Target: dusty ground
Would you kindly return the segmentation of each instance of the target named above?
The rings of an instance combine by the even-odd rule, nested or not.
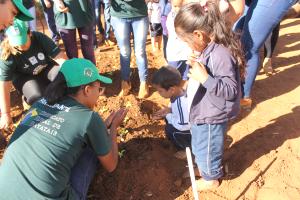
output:
[[[274,57],[274,65],[277,73],[269,78],[260,72],[253,90],[254,108],[248,112],[244,111],[230,126],[226,140],[226,148],[224,158],[224,164],[226,173],[221,185],[217,190],[199,193],[200,199],[224,199],[233,200],[237,199],[258,200],[289,200],[300,199],[300,122],[300,35],[299,20],[285,20],[281,25],[280,37]],[[136,67],[132,71],[132,95],[121,99],[115,96],[120,90],[119,55],[116,47],[100,47],[101,53],[97,49],[97,63],[100,71],[113,78],[114,83],[107,87],[106,97],[100,98],[96,110],[104,117],[108,116],[109,111],[121,107],[129,107],[129,113],[120,132],[120,163],[115,173],[109,174],[100,169],[95,177],[88,195],[89,199],[134,200],[146,199],[161,200],[184,200],[193,199],[190,180],[181,178],[183,173],[187,170],[185,160],[178,160],[172,156],[177,151],[165,137],[163,132],[164,122],[151,120],[152,112],[169,103],[152,90],[152,95],[147,99],[142,101],[135,98],[138,91],[138,77]],[[148,51],[149,67],[149,74],[150,78],[154,71],[163,64],[162,56],[153,56]],[[21,108],[18,94],[13,92],[14,111],[16,116],[20,116]],[[0,153],[1,157],[11,132],[5,132],[0,141]],[[131,63],[135,66],[134,56]],[[149,43],[146,49],[150,50]],[[19,117],[15,117],[17,122]]]

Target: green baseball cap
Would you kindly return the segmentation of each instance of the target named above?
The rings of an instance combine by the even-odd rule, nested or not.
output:
[[[24,6],[22,2],[22,0],[12,0],[12,1],[19,11],[17,15],[16,14],[16,18],[21,20],[24,21],[30,21],[34,19],[27,9]]]
[[[7,28],[5,32],[8,38],[10,45],[15,46],[19,46],[23,45],[27,42],[27,38],[28,24],[25,22],[21,20],[17,19],[15,19],[13,25]]]
[[[69,60],[66,60],[62,65],[60,71],[64,76],[68,87],[75,87],[88,84],[97,80],[101,81],[101,82],[109,84],[113,82],[110,78],[100,75],[97,68],[96,67],[92,62],[86,59],[80,58],[73,58]]]

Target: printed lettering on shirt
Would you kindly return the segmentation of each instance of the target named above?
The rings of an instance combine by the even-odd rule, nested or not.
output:
[[[35,56],[33,56],[29,58],[30,63],[33,65],[37,64],[38,62]]]
[[[26,69],[30,66],[27,64],[26,64],[24,65],[24,69]]]
[[[47,65],[40,65],[36,67],[33,71],[33,75],[36,75],[40,73],[43,69],[47,67]]]

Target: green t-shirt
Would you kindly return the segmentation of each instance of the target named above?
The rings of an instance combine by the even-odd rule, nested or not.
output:
[[[59,54],[60,50],[50,38],[44,34],[39,32],[32,32],[31,39],[31,44],[30,48],[26,51],[15,55],[10,55],[7,60],[0,60],[0,81],[10,81],[17,76],[25,74],[32,75],[37,75],[49,65],[49,66],[54,64],[54,60],[50,59],[55,57]]]
[[[127,18],[144,17],[148,16],[147,10],[147,6],[144,0],[111,0],[111,16],[117,17],[120,18]]]
[[[53,199],[57,200],[76,199],[76,194],[70,185],[70,177],[71,169],[76,163],[83,150],[88,146],[95,151],[96,155],[101,156],[108,154],[111,148],[111,141],[104,123],[98,114],[71,98],[67,98],[56,105],[51,106],[47,104],[45,99],[41,99],[33,105],[15,131],[10,140],[8,147],[5,152],[2,163],[0,166],[0,199],[14,200],[19,199],[30,199],[34,200],[45,199]]]
[[[93,9],[91,2],[91,0],[64,0],[64,4],[69,8],[69,12],[65,13],[59,12],[56,8],[56,6],[54,6],[54,11],[56,26],[59,28],[68,29],[72,29],[79,28],[91,25],[92,24],[94,20]]]

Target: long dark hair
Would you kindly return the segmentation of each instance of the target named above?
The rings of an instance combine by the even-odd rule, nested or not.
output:
[[[179,11],[175,18],[174,24],[176,32],[191,33],[196,30],[200,30],[204,32],[212,38],[215,43],[223,45],[229,49],[236,60],[239,68],[240,74],[242,79],[244,78],[245,68],[245,60],[240,41],[236,34],[232,31],[230,26],[226,22],[223,15],[220,12],[218,7],[215,3],[211,1],[207,1],[206,5],[202,7],[200,3],[189,3],[183,6]]]
[[[44,97],[49,105],[52,105],[60,101],[64,98],[69,95],[73,95],[77,93],[80,90],[81,86],[68,88],[66,82],[64,75],[60,72],[59,72],[56,77],[47,87],[44,93]]]

